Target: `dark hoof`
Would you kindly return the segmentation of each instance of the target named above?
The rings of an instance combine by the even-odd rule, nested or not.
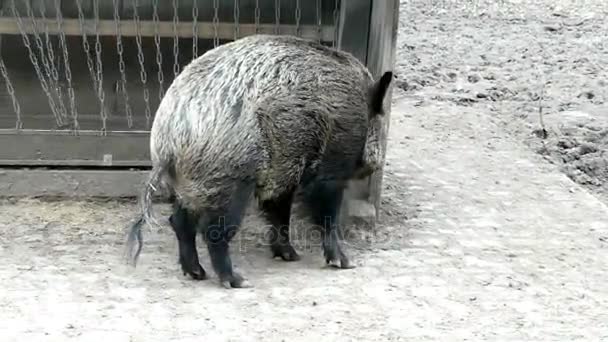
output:
[[[207,276],[205,270],[199,265],[196,266],[192,268],[186,267],[182,264],[182,270],[184,275],[189,275],[192,279],[197,280],[206,280]]]
[[[253,286],[245,279],[237,273],[233,272],[233,274],[231,275],[224,276],[220,277],[220,282],[223,287],[227,289],[236,288],[249,288]]]
[[[349,258],[343,253],[342,249],[336,239],[327,239],[324,243],[324,254],[327,265],[338,268],[345,269],[349,269],[356,267],[352,264],[351,265]]]
[[[349,259],[347,257],[343,256],[339,259],[326,259],[326,262],[328,266],[336,268],[345,269],[351,269],[356,268],[356,266],[350,263]]]
[[[273,258],[280,257],[285,261],[291,262],[292,261],[296,261],[300,260],[300,257],[295,250],[291,244],[286,244],[288,245],[273,245],[271,248],[273,254]]]

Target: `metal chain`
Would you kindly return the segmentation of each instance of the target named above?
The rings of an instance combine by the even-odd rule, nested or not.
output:
[[[34,16],[32,8],[30,2],[32,1],[25,1],[27,14],[32,24],[33,33],[35,42],[39,52],[40,52],[40,58],[46,71],[49,81],[52,77],[49,62],[46,57],[45,48],[39,33],[37,21]]]
[[[1,44],[0,47],[0,72],[4,79],[7,91],[11,98],[13,107],[16,115],[16,124],[15,129],[19,132],[23,127],[23,123],[21,117],[21,111],[20,106],[15,94],[14,89],[7,70],[6,66],[2,57]]]
[[[71,70],[69,62],[69,55],[66,40],[66,36],[62,26],[63,24],[63,19],[60,6],[60,0],[55,0],[56,16],[56,20],[58,28],[61,48],[63,52],[64,58],[63,57],[64,62],[65,76],[68,86],[68,98],[69,96],[71,114],[73,122],[72,123],[72,127],[74,132],[77,136],[79,130],[78,115],[76,107],[74,90],[72,84],[72,79]]]
[[[63,93],[60,81],[59,80],[59,74],[57,68],[55,64],[55,55],[53,47],[52,40],[49,36],[48,22],[46,15],[46,8],[45,1],[40,2],[40,13],[44,23],[45,33],[45,39],[48,56],[48,60],[54,84],[54,87],[57,94],[62,120],[67,119],[67,110],[64,103],[63,98]],[[59,57],[56,63],[59,63]]]
[[[21,117],[21,113],[20,106],[14,92],[14,89],[10,80],[7,69],[3,59],[0,55],[0,71],[4,79],[8,94],[10,95],[16,116],[16,124],[15,128],[19,131],[23,128],[23,123]]]
[[[280,11],[281,4],[281,0],[275,0],[275,34],[280,34],[280,17],[281,9]]]
[[[296,36],[300,37],[301,35],[301,28],[300,24],[301,18],[301,5],[300,0],[296,0],[295,18],[296,30]]]
[[[99,32],[99,0],[93,0],[94,6],[94,29],[96,33],[95,48],[97,68],[98,96],[100,103],[100,114],[102,121],[101,135],[107,135],[107,113],[105,107],[105,93],[103,89],[103,68],[101,54],[102,50]]]
[[[234,40],[238,40],[240,33],[240,28],[239,24],[240,18],[240,9],[239,0],[234,0]]]
[[[54,102],[53,98],[48,88],[48,85],[40,68],[38,60],[31,46],[30,40],[24,30],[23,25],[22,19],[17,11],[15,4],[15,0],[11,0],[11,7],[12,13],[14,18],[16,18],[17,24],[23,40],[24,44],[28,50],[29,58],[33,65],[40,82],[41,86],[47,97],[51,109],[56,120],[60,119],[57,115],[56,110],[56,106]],[[59,121],[57,123],[60,127],[62,123]]]
[[[213,22],[214,32],[214,36],[213,43],[214,47],[215,47],[219,46],[220,42],[218,33],[219,19],[219,0],[213,0],[214,12]]]
[[[322,3],[321,5],[322,0],[316,0],[316,17],[317,27],[318,43],[322,42]]]
[[[339,19],[340,0],[334,0],[335,2],[335,6],[333,15],[334,23],[334,38],[332,43],[332,47],[335,48],[337,47],[337,43],[339,38]]]
[[[162,100],[164,93],[163,85],[164,79],[162,67],[162,54],[160,44],[160,40],[159,25],[160,21],[158,13],[158,0],[154,0],[153,5],[153,12],[154,30],[155,34],[154,39],[156,47],[156,60],[158,68],[158,74],[157,74],[159,86],[158,97],[159,95],[159,100]]]
[[[256,0],[255,3],[254,17],[255,27],[255,32],[257,35],[260,31],[260,24],[261,12],[259,4],[259,0]]]
[[[193,25],[193,42],[192,59],[194,59],[198,57],[198,41],[199,37],[198,30],[198,19],[199,13],[198,4],[197,0],[194,0],[193,3],[192,11]]]
[[[113,0],[114,14],[114,18],[116,30],[116,38],[117,50],[119,58],[119,69],[121,76],[121,88],[123,96],[125,103],[125,110],[127,118],[127,123],[129,128],[132,128],[133,124],[133,119],[127,87],[126,71],[125,70],[126,68],[123,55],[124,49],[122,42],[122,34],[120,26],[120,15],[118,9],[118,0]]]
[[[38,30],[38,26],[37,22],[34,18],[32,8],[29,1],[25,1],[27,14],[32,24],[33,33],[35,42],[38,49],[40,53],[40,58],[42,62],[46,75],[47,79],[44,80],[49,82],[46,84],[50,83],[51,87],[57,92],[58,86],[53,81],[52,72],[50,67],[49,62],[46,57],[45,48]],[[53,101],[53,108],[51,108],[56,121],[58,127],[62,127],[64,124],[61,114],[54,100]],[[49,96],[52,96],[49,89]]]
[[[178,62],[179,52],[179,41],[177,29],[178,25],[178,5],[177,0],[172,0],[173,10],[173,24],[174,38],[173,45],[174,63],[173,68],[174,74],[176,78],[180,71],[179,60]]]
[[[143,88],[143,94],[145,105],[146,128],[149,129],[151,122],[151,112],[149,98],[149,90],[147,86],[147,73],[145,69],[145,62],[142,45],[142,38],[140,30],[140,18],[138,12],[138,0],[133,0],[133,12],[136,30],[136,40],[138,52],[137,54],[140,67],[140,76]]]
[[[86,62],[93,85],[94,93],[99,94],[100,90],[103,91],[100,87],[97,77],[97,73],[95,69],[91,55],[91,51],[86,32],[85,25],[85,21],[82,6],[82,0],[76,0],[76,3],[78,11],[79,23],[82,34],[83,46],[86,58]],[[103,109],[103,102],[101,106]]]

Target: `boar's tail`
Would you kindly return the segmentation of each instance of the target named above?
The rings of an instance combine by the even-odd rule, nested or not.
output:
[[[142,192],[140,200],[141,210],[138,218],[129,231],[127,241],[127,261],[133,266],[135,266],[143,245],[142,230],[143,225],[153,220],[152,211],[152,197],[158,186],[164,173],[167,171],[167,165],[160,165],[154,167],[151,172]],[[135,243],[137,241],[137,247],[134,251]]]

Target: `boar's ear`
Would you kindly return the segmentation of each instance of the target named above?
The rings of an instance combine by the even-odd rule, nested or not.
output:
[[[372,115],[383,114],[383,102],[389,86],[392,80],[393,76],[393,71],[387,71],[371,86],[369,94],[370,94],[370,100]]]

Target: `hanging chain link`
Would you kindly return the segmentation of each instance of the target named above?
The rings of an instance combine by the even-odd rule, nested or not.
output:
[[[15,4],[15,0],[11,0],[11,6],[12,14],[16,19],[19,30],[22,36],[23,41],[28,51],[29,58],[33,65],[40,82],[41,86],[47,97],[51,111],[52,111],[58,126],[62,125],[60,118],[57,114],[56,106],[51,93],[50,93],[47,82],[40,68],[39,64],[38,59],[31,46],[29,38],[25,32],[24,29],[22,20],[16,8]]]
[[[178,18],[178,5],[177,0],[172,0],[173,10],[173,26],[174,36],[173,45],[174,63],[173,67],[174,75],[176,78],[180,71],[179,60],[178,61],[179,53],[179,42],[178,31],[177,33],[179,19]]]
[[[318,42],[321,43],[323,39],[322,36],[322,3],[321,5],[322,0],[316,0],[316,14],[317,30]]]
[[[102,49],[99,32],[99,0],[93,0],[94,6],[94,29],[96,33],[95,46],[97,69],[98,96],[100,103],[100,114],[102,121],[101,135],[107,135],[107,112],[105,106],[105,93],[103,87],[103,75],[102,54]]]
[[[78,11],[79,22],[80,28],[82,33],[83,47],[85,53],[87,65],[89,72],[93,85],[94,90],[97,94],[98,85],[97,82],[96,73],[92,59],[91,55],[91,51],[86,32],[84,15],[83,13],[81,0],[76,0],[76,3]]]
[[[101,133],[105,135],[106,129],[106,124],[107,116],[105,112],[105,94],[103,88],[102,79],[99,77],[102,70],[95,70],[95,65],[92,59],[90,45],[87,38],[85,22],[82,6],[82,0],[76,0],[78,10],[79,22],[83,38],[83,47],[85,54],[89,72],[93,85],[94,91],[97,95],[100,106],[100,115],[102,122],[102,128]],[[100,54],[101,52],[101,46],[99,46],[99,53],[97,53],[99,38],[97,35],[97,40],[95,48],[95,53]],[[95,22],[95,31],[98,32],[97,27],[97,19]],[[98,15],[98,10],[96,9],[93,11]],[[93,1],[97,4],[96,0]]]
[[[162,53],[160,43],[160,38],[159,27],[160,21],[158,13],[158,0],[154,0],[153,5],[153,10],[154,32],[155,34],[154,39],[156,47],[156,61],[158,68],[158,72],[157,74],[159,86],[158,94],[159,100],[162,100],[164,94],[164,90],[163,85],[164,79],[162,67]]]
[[[49,36],[49,32],[48,23],[46,15],[46,5],[44,0],[40,4],[40,13],[44,23],[44,30],[45,40],[48,56],[48,61],[50,68],[51,74],[53,81],[59,104],[59,108],[62,120],[62,122],[67,119],[67,110],[64,103],[62,85],[59,79],[59,74],[55,62],[56,60],[52,42],[52,40]],[[57,63],[59,64],[59,59],[61,58],[57,58]]]
[[[49,62],[46,57],[45,48],[38,30],[38,26],[37,21],[34,16],[30,1],[25,1],[27,14],[32,24],[33,33],[34,37],[34,41],[37,47],[40,54],[40,59],[44,67],[49,82],[51,82],[52,76],[52,72],[50,67]]]
[[[51,89],[54,89],[56,94],[58,90],[58,85],[53,82],[53,77],[50,65],[48,60],[46,57],[45,48],[38,30],[38,26],[37,22],[34,17],[31,5],[29,1],[26,1],[26,8],[27,14],[32,24],[33,33],[35,42],[38,49],[43,66],[46,73],[46,77],[45,82],[47,82],[47,88],[49,84],[52,88],[48,90],[48,96],[53,96],[51,93]],[[57,128],[65,126],[64,124],[60,110],[53,99],[53,108],[51,108],[57,124]]]
[[[133,14],[135,23],[136,31],[136,42],[138,51],[137,55],[140,68],[140,76],[143,88],[143,94],[145,105],[146,128],[149,129],[151,122],[151,112],[149,98],[149,90],[147,86],[147,73],[145,67],[145,60],[142,45],[142,38],[140,30],[140,18],[138,13],[138,9],[139,5],[138,0],[133,0]]]
[[[193,2],[192,12],[193,24],[193,36],[192,59],[194,59],[198,57],[198,42],[199,38],[198,27],[198,19],[199,13],[198,2],[199,1],[195,0]]]
[[[121,76],[121,87],[122,93],[125,103],[125,109],[127,120],[128,127],[132,128],[133,124],[133,120],[132,111],[130,105],[130,101],[127,88],[126,67],[123,55],[124,49],[122,41],[122,35],[118,2],[118,0],[113,0],[114,14],[114,18],[116,30],[116,38],[117,50],[119,58],[119,69]]]
[[[257,35],[260,31],[260,24],[261,12],[259,2],[259,0],[256,0],[255,3],[254,18],[255,28],[255,32]]]
[[[340,4],[340,0],[333,0],[335,1],[335,5],[333,15],[334,23],[334,38],[332,43],[332,47],[335,48],[337,47],[339,36],[339,18],[340,20],[339,14]]]
[[[240,9],[239,0],[234,0],[234,40],[238,40],[240,33],[240,23],[239,25],[240,17]]]
[[[4,61],[2,55],[2,47],[0,44],[0,72],[4,79],[7,91],[11,98],[13,107],[16,115],[16,124],[15,129],[19,132],[23,127],[23,123],[21,117],[21,109],[18,101],[15,94],[13,86],[11,81]]]
[[[10,80],[7,69],[3,59],[0,55],[0,71],[5,81],[5,86],[6,84],[7,91],[11,98],[13,107],[16,115],[16,124],[15,128],[19,131],[23,128],[23,123],[21,117],[21,113],[20,106],[14,92],[14,89]]]
[[[218,31],[219,21],[219,0],[213,0],[214,12],[213,22],[214,32],[214,36],[213,43],[214,47],[218,47],[220,43]]]
[[[63,30],[63,19],[60,6],[60,0],[55,0],[54,2],[55,6],[57,27],[58,27],[61,48],[63,52],[64,58],[63,57],[64,62],[65,76],[67,82],[68,88],[68,98],[69,96],[71,114],[73,122],[72,123],[72,127],[74,132],[77,136],[79,130],[78,115],[76,107],[75,96],[74,90],[72,84],[72,78],[71,69],[69,61],[69,56],[65,33]]]
[[[280,34],[280,25],[281,7],[281,0],[275,0],[275,34]]]
[[[301,28],[300,24],[301,20],[301,5],[300,0],[296,0],[295,18],[296,30],[296,36],[300,37],[301,35]]]

